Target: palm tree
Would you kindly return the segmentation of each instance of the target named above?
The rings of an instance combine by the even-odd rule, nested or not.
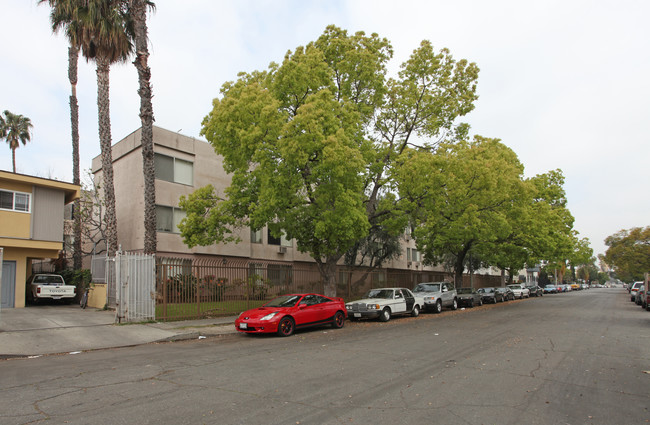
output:
[[[147,8],[155,8],[154,4],[147,0],[128,0],[128,11],[134,25],[135,43],[135,51],[136,57],[134,63],[138,73],[139,83],[139,88],[138,92],[141,100],[140,115],[142,125],[141,140],[143,163],[144,187],[144,226],[145,230],[144,241],[144,252],[151,255],[157,251],[155,197],[155,172],[153,142],[153,118],[152,92],[150,82],[151,73],[148,64],[148,31],[146,17]]]
[[[14,114],[7,110],[4,110],[4,117],[0,122],[1,129],[0,134],[6,141],[12,151],[12,158],[13,172],[16,173],[15,151],[19,147],[21,142],[24,145],[31,140],[30,130],[33,126],[29,118],[19,114]]]
[[[113,181],[112,147],[110,117],[109,74],[111,64],[126,61],[132,52],[132,27],[123,2],[116,0],[67,0],[71,3],[70,27],[68,31],[74,31],[74,37],[78,42],[83,55],[88,61],[93,60],[96,64],[96,68],[98,93],[97,97],[104,197],[106,208],[106,215],[107,251],[110,256],[117,251],[117,227],[114,186]]]
[[[69,41],[70,45],[68,51],[68,75],[71,87],[71,94],[69,99],[70,107],[73,171],[73,183],[78,185],[80,184],[79,121],[79,110],[76,92],[79,49],[79,42],[76,37],[77,33],[74,29],[76,24],[73,12],[75,6],[73,1],[69,0],[39,0],[39,4],[47,2],[52,9],[50,17],[52,25],[53,32],[64,31]],[[82,266],[81,228],[80,199],[74,200],[74,226],[73,261],[74,269],[79,270]]]

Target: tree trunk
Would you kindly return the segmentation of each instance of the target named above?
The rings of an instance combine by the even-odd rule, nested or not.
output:
[[[71,121],[72,152],[73,168],[73,183],[80,186],[80,172],[79,131],[79,110],[76,92],[79,49],[71,45],[68,50],[69,62],[68,74],[71,87],[70,105]],[[73,247],[73,266],[76,271],[82,269],[82,243],[81,228],[80,199],[74,200],[73,231],[74,238]]]
[[[458,256],[454,265],[454,285],[456,289],[462,288],[463,281],[464,263],[464,259],[465,255],[461,255],[463,256]]]
[[[341,255],[336,255],[327,257],[325,262],[317,261],[317,265],[324,283],[323,288],[324,295],[329,297],[333,297],[337,296],[337,278],[336,274],[337,270],[337,264],[338,260],[343,256]]]
[[[12,151],[12,157],[13,173],[16,173],[16,168],[15,155],[15,151],[16,149],[12,147],[11,149]]]
[[[109,78],[110,65],[108,60],[103,57],[97,57],[97,75],[98,97],[97,99],[98,107],[99,132],[101,151],[104,199],[106,209],[105,218],[107,238],[107,251],[108,255],[113,255],[118,249],[117,234],[116,205],[113,177],[112,150],[110,117]]]
[[[136,57],[134,63],[138,73],[139,85],[138,93],[141,101],[140,108],[140,115],[142,128],[141,137],[141,142],[143,162],[144,186],[144,253],[149,254],[156,253],[157,245],[155,199],[155,173],[153,139],[153,125],[154,119],[153,115],[152,96],[150,81],[151,74],[148,65],[148,57],[146,11],[147,2],[143,0],[130,0],[130,14],[134,20]]]

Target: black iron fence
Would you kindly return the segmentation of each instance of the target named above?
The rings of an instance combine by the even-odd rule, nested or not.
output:
[[[157,257],[156,262],[156,320],[176,320],[236,315],[243,311],[260,306],[269,300],[281,294],[310,292],[324,293],[323,281],[315,264],[301,263],[278,263],[245,259],[239,260],[226,259],[166,258]],[[337,278],[337,296],[350,300],[359,298],[370,289],[387,286],[397,286],[411,289],[420,282],[449,280],[451,278],[443,272],[383,269],[379,270],[339,267]],[[474,286],[499,286],[498,276],[474,276]]]

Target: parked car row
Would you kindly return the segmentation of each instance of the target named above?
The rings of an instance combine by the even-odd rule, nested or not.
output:
[[[645,285],[644,282],[635,282],[630,286],[630,291],[631,301],[640,306],[644,309],[650,311],[650,291],[648,287],[649,285]]]
[[[573,291],[576,290],[582,290],[589,289],[590,285],[583,283],[581,284],[575,283],[571,284],[561,284],[555,285],[551,284],[547,285],[543,288],[543,294],[554,294]]]
[[[290,336],[298,329],[310,327],[328,325],[334,328],[343,328],[345,320],[376,319],[382,322],[386,322],[396,315],[409,315],[416,318],[425,309],[439,314],[444,306],[454,311],[460,306],[473,307],[482,305],[487,302],[495,303],[516,299],[515,293],[511,287],[495,288],[462,288],[457,291],[451,282],[430,282],[418,284],[413,291],[406,288],[378,288],[369,290],[362,299],[346,303],[339,297],[329,297],[319,294],[289,294],[278,297],[257,308],[242,312],[235,321],[237,331],[250,334],[263,333],[276,333],[281,336]],[[522,286],[519,298],[528,297],[531,290]]]

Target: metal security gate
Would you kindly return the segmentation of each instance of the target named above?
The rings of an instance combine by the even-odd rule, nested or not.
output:
[[[135,254],[118,251],[114,259],[115,268],[116,308],[116,322],[134,322],[155,320],[156,283],[155,274],[155,255]]]
[[[11,308],[15,307],[15,293],[16,271],[16,261],[2,261],[0,256],[0,262],[2,269],[0,276],[0,308]]]

